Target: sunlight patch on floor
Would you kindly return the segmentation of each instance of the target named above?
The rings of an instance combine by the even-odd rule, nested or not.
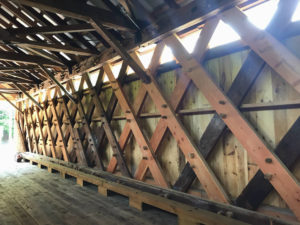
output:
[[[5,143],[0,143],[0,173],[4,171],[15,169],[16,167],[15,157],[16,153],[16,147],[17,149],[16,143],[12,142],[9,142]]]

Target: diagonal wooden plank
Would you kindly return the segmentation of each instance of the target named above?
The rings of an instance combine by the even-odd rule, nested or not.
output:
[[[101,169],[104,170],[104,168],[103,164],[101,160],[101,157],[96,147],[96,140],[93,134],[90,126],[88,122],[87,116],[84,110],[83,103],[82,105],[81,99],[78,93],[76,93],[74,86],[71,80],[70,82],[69,80],[68,85],[69,85],[71,89],[73,94],[75,94],[77,101],[75,104],[76,104],[78,111],[79,114],[82,121],[82,124],[85,129],[86,133],[86,137],[88,141],[88,143],[91,148],[93,155],[94,153],[95,158],[96,166]],[[82,79],[79,89],[80,92],[82,90],[83,82],[83,80]]]
[[[236,106],[240,106],[243,100],[246,96],[256,79],[258,77],[266,63],[253,51],[250,51],[235,79],[227,93],[227,95]],[[211,120],[208,126],[201,137],[198,145],[202,154],[207,159],[213,150],[217,142],[226,128],[225,124],[219,116],[216,113]],[[293,14],[291,11],[295,10],[294,4],[290,4],[292,0],[284,1],[286,0],[282,0],[279,2],[279,6],[272,20],[266,29],[269,32],[276,37],[281,34],[282,30],[290,21]],[[173,188],[177,190],[186,192],[192,184],[196,177],[193,171],[190,167],[189,163],[187,163],[184,168],[180,176],[176,182]],[[197,56],[195,55],[195,56],[197,60]]]
[[[133,105],[133,109],[137,117],[139,116],[145,100],[147,96],[147,92],[144,88],[140,88],[136,98]],[[119,139],[119,143],[122,150],[124,150],[124,149],[131,134],[131,130],[129,122],[127,121],[125,124]],[[117,162],[115,158],[112,158],[107,168],[108,171],[110,172],[114,172],[116,168]],[[150,61],[149,70],[152,66]],[[126,62],[123,62],[123,64],[126,64],[125,66],[127,67]],[[119,80],[120,84],[122,83],[122,80]]]
[[[131,174],[126,164],[125,160],[118,142],[114,134],[111,126],[110,125],[108,117],[104,109],[95,89],[92,84],[88,76],[85,74],[83,77],[87,84],[89,89],[90,89],[92,98],[97,110],[96,111],[101,118],[101,121],[108,140],[111,146],[116,158],[118,162],[119,167],[123,176],[131,177]]]
[[[210,77],[203,67],[194,59],[190,57],[190,55],[185,49],[176,35],[173,35],[164,40],[168,44],[171,46],[174,55],[183,67],[184,72],[192,79],[195,84],[202,92],[206,98],[215,109],[235,136],[247,151],[251,158],[258,164],[260,168],[267,176],[271,178],[270,181],[274,187],[295,214],[298,219],[300,219],[300,209],[299,205],[300,199],[300,186],[298,182],[277,156],[269,148],[256,133],[255,131],[239,111],[232,103],[230,99],[223,93]]]
[[[264,61],[253,52],[251,51],[245,61],[237,75],[234,81],[227,94],[228,96],[235,105],[239,106],[248,92],[254,82],[259,75],[265,64]],[[226,127],[226,125],[219,116],[218,114],[215,114],[201,137],[198,145],[203,157],[208,158],[210,154],[213,150],[217,142],[222,135]],[[191,167],[189,163],[187,163],[178,179],[175,183],[173,188],[177,190],[186,192],[189,188],[193,182],[196,176]]]
[[[182,124],[178,119],[175,113],[171,107],[162,95],[160,90],[154,79],[149,83],[142,83],[143,87],[150,96],[162,115],[162,118],[167,122],[168,126],[182,151],[185,155],[187,160],[194,162],[194,169],[199,179],[207,193],[210,198],[216,200],[228,203],[229,199],[219,182],[203,158],[199,153],[195,145]],[[159,61],[164,45],[159,43],[154,52],[151,63],[152,64],[149,70],[154,75],[159,64]],[[143,69],[142,63],[138,59],[137,55],[133,55],[133,58],[132,58],[141,69]],[[140,163],[150,165],[144,161]],[[136,174],[135,177],[138,178],[139,174]]]
[[[114,76],[109,65],[104,65],[104,69],[108,77],[112,87],[122,109],[125,114],[127,121],[130,125],[130,128],[142,152],[143,157],[149,161],[149,167],[152,175],[157,184],[164,187],[168,187],[168,184],[163,174],[163,172],[155,155],[151,147],[149,142],[146,138],[138,122],[137,123],[137,118],[133,108],[129,103],[118,80]],[[121,143],[119,143],[121,148],[123,147]]]
[[[229,199],[226,193],[211,169],[205,160],[199,152],[195,144],[180,120],[177,117],[172,107],[163,96],[154,78],[151,83],[142,83],[143,87],[147,90],[148,94],[151,98],[156,106],[156,107],[160,112],[162,117],[167,123],[168,127],[176,141],[181,150],[185,156],[186,160],[190,162],[193,166],[193,169],[210,199],[222,202],[228,203]],[[142,67],[142,65],[137,56],[133,59]],[[157,46],[154,53],[154,58],[156,55],[156,51],[160,51]]]
[[[103,82],[104,72],[102,69],[100,69],[98,75],[96,83],[94,86],[95,86],[95,89],[97,93],[97,95],[99,95],[102,87],[103,86]],[[91,122],[95,107],[95,103],[94,105],[91,101],[92,104],[88,104],[88,107],[86,111],[87,116],[89,124]]]
[[[70,115],[69,109],[68,109],[66,100],[59,89],[57,88],[58,93],[62,100],[62,106],[64,113],[66,117],[67,123],[69,124],[69,128],[71,135],[73,144],[76,145],[75,150],[76,154],[79,164],[87,166],[88,165],[87,160],[86,154],[84,150],[83,144],[77,128],[73,127],[75,126],[75,124],[74,120],[71,120]]]
[[[134,111],[137,117],[140,113],[140,111],[146,98],[147,94],[146,90],[144,88],[140,88],[134,103],[133,108]],[[122,150],[123,152],[124,150],[126,145],[132,132],[131,133],[131,129],[129,121],[126,121],[126,122],[123,129],[119,139],[119,143]],[[117,164],[117,162],[115,158],[112,158],[107,168],[107,171],[112,172],[114,172],[116,168]]]
[[[50,121],[48,114],[47,113],[47,109],[48,105],[46,100],[43,105],[43,109],[42,111],[44,116],[45,124],[47,129],[48,137],[48,141],[50,142],[49,144],[51,152],[53,158],[57,158],[57,156],[55,146],[55,140],[52,133],[50,123],[51,119]]]
[[[132,58],[126,50],[124,50],[122,45],[101,23],[93,18],[89,21],[90,23],[96,30],[109,44],[122,58],[125,62],[127,62],[130,66],[140,77],[142,81],[146,83],[150,82],[150,78],[139,66]]]
[[[7,101],[10,105],[14,107],[18,112],[19,113],[23,114],[23,112],[10,100],[2,93],[0,91],[0,96]]]
[[[33,133],[33,141],[35,145],[36,149],[36,153],[41,154],[43,153],[40,150],[39,145],[39,141],[36,134],[36,125],[33,119],[32,113],[33,114],[31,109],[32,108],[28,107],[28,113],[30,117],[31,122],[31,126]]]
[[[205,25],[195,46],[195,49],[193,54],[197,59],[200,63],[202,61],[208,46],[208,44],[218,23],[218,19],[213,19],[208,21]],[[170,100],[170,103],[174,110],[176,111],[191,81],[189,77],[184,75],[186,74],[180,73],[179,79],[175,87]],[[151,138],[150,143],[154,151],[156,152],[158,148],[159,144],[160,144],[167,129],[167,125],[164,119],[160,119],[153,134]],[[147,166],[148,165],[140,163],[136,173],[138,178],[142,179],[145,175]],[[191,167],[192,174],[196,177],[196,175]]]
[[[181,74],[172,94],[171,102],[170,102],[175,111],[178,108],[179,104],[183,97],[185,92],[187,89],[190,83],[190,79],[185,76]],[[156,153],[160,144],[163,139],[165,132],[166,132],[168,127],[166,122],[164,119],[160,119],[150,140],[150,141],[151,146]],[[148,166],[148,165],[144,163],[140,163],[136,171],[136,178],[142,180],[144,177],[146,173]],[[194,171],[193,174],[195,174]]]
[[[30,135],[30,129],[28,121],[27,112],[26,114],[26,109],[24,109],[24,118],[26,133],[27,134],[26,137],[28,145],[29,151],[33,153],[34,151],[31,140]]]
[[[263,171],[259,170],[250,181],[236,200],[235,204],[242,207],[254,210],[260,205],[267,196],[273,189],[272,185],[264,176]],[[274,151],[276,154],[288,168],[292,168],[300,156],[300,137],[299,139],[300,131],[300,116],[292,126],[287,133],[282,139]]]
[[[35,110],[33,109],[35,111],[35,115],[36,119],[39,132],[39,139],[41,140],[42,144],[42,151],[45,156],[49,156],[47,154],[47,150],[45,141],[45,137],[44,137],[42,124],[39,114],[38,108],[36,106]]]
[[[109,124],[110,123],[115,109],[117,105],[118,100],[117,99],[113,92],[112,95],[109,101],[109,103],[107,107],[106,113]],[[127,74],[126,75],[127,67],[128,67],[126,63],[122,63],[122,65],[119,74],[118,79],[121,85],[123,85],[123,83]],[[101,68],[98,78],[98,79],[95,86],[98,97],[103,83],[102,79],[104,74],[104,72]],[[100,148],[105,137],[105,132],[102,124],[98,134],[98,140],[99,146],[98,144],[98,149]],[[95,104],[90,104],[88,108],[87,113],[88,117],[91,118],[93,109],[95,106]]]
[[[18,151],[20,152],[27,152],[29,149],[27,145],[26,135],[24,127],[24,121],[23,117],[24,115],[22,111],[19,107],[19,105],[17,102],[16,107],[18,110],[15,114],[15,118],[18,134],[21,140],[20,146],[21,144],[21,150]]]
[[[250,23],[245,14],[235,7],[222,13],[222,20],[232,26],[234,30],[238,32],[241,37],[243,41],[247,43],[253,51],[254,51],[271,67],[284,79],[298,92],[300,93],[300,60],[294,55],[282,44],[271,35],[267,32],[258,28],[254,25]],[[291,2],[298,2],[295,0],[287,0]]]
[[[55,121],[54,125],[56,129],[58,137],[58,140],[61,144],[64,161],[70,162],[70,158],[67,149],[67,144],[64,137],[62,129],[62,124],[60,119],[57,113],[56,106],[56,104],[54,100],[49,96],[50,101],[49,105],[51,109],[54,121]]]

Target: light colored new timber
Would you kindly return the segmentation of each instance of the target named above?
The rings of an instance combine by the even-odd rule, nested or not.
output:
[[[221,225],[246,225],[247,223],[235,220],[219,214],[214,213],[201,209],[189,206],[185,204],[172,200],[168,199],[164,197],[145,192],[117,183],[111,182],[93,175],[87,174],[78,170],[54,163],[50,161],[43,160],[44,156],[38,156],[30,154],[23,154],[23,157],[28,160],[32,160],[33,161],[49,168],[50,167],[56,170],[64,173],[76,178],[79,183],[85,182],[100,186],[109,190],[120,194],[129,197],[129,204],[135,208],[142,209],[142,204],[144,203],[161,209],[170,213],[178,215],[180,224],[188,224],[182,221],[188,221],[192,219],[193,223],[212,225],[216,224]]]
[[[159,225],[176,225],[176,216],[161,211],[156,209],[152,209],[142,212],[128,206],[127,199],[119,195],[115,195],[107,198],[98,194],[96,190],[91,187],[82,188],[75,184],[74,180],[65,180],[60,178],[58,173],[50,174],[45,170],[37,169],[39,168],[28,163],[19,163],[13,162],[12,169],[1,167],[0,178],[0,192],[1,196],[0,201],[0,224],[3,225],[103,225],[135,225],[150,225],[154,224]]]

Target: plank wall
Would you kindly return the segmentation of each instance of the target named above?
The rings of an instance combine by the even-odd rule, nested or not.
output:
[[[225,189],[229,193],[232,198],[236,198],[241,192],[258,169],[257,165],[253,162],[236,138],[232,134],[230,131],[226,131],[216,146],[213,154],[209,157],[208,162]],[[274,149],[285,134],[299,116],[300,114],[300,109],[288,109],[286,110],[274,110],[250,112],[245,112],[244,114],[266,142]],[[243,103],[272,103],[296,100],[300,100],[300,96],[279,76],[267,66],[265,67]],[[248,50],[247,50],[207,61],[205,64],[206,69],[215,77],[216,81],[225,92],[229,89],[243,62],[247,56]],[[168,132],[158,149],[158,156],[160,163],[168,181],[173,185],[177,179],[185,164],[185,159],[178,147],[174,138]],[[187,129],[196,143],[198,143],[213,114],[207,114],[205,115],[186,115],[181,118]],[[187,91],[179,109],[192,109],[205,108],[209,107],[209,103],[197,88],[192,84]],[[129,168],[133,175],[142,157],[141,152],[135,140],[131,136],[125,150],[125,157]],[[159,75],[157,79],[161,89],[169,100],[180,72],[175,70]],[[148,118],[146,119],[141,119],[143,128],[149,140],[154,131],[159,118]],[[125,85],[125,93],[132,104],[140,87],[140,81],[134,81]],[[264,204],[285,208],[286,206],[284,202],[274,190],[265,200]],[[286,40],[289,49],[300,58],[300,36]],[[106,142],[102,147],[102,156],[105,167],[113,155],[110,145]],[[112,126],[117,138],[120,136],[126,120],[112,120]],[[145,102],[142,113],[148,113],[159,112],[152,101],[149,97]],[[109,88],[101,92],[100,97],[106,110],[113,91]],[[203,191],[199,182],[196,180],[188,192],[205,197],[205,192]],[[84,95],[83,102],[86,111],[92,98],[88,95]],[[292,170],[296,177],[300,180],[300,162]],[[122,116],[123,114],[118,104],[113,116]],[[92,128],[96,133],[99,129],[99,122],[92,122]],[[71,137],[68,144],[68,152],[71,153],[73,147]],[[154,183],[149,172],[146,181],[150,183]],[[64,123],[62,127],[64,133],[68,131],[68,126]],[[58,114],[61,114],[62,108],[59,102],[57,108]],[[56,129],[52,125],[52,132],[55,137]],[[49,142],[46,149],[50,152]],[[45,125],[43,133],[47,133]],[[29,124],[32,119],[28,116]],[[76,120],[80,120],[78,114]]]

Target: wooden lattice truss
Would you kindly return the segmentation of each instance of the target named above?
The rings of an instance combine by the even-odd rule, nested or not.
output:
[[[129,54],[115,38],[96,20],[90,19],[91,25],[124,60],[117,80],[114,75],[109,62],[102,62],[97,65],[100,70],[96,85],[92,84],[87,72],[80,72],[81,79],[78,91],[76,91],[71,80],[67,80],[65,87],[72,94],[73,99],[68,98],[59,87],[55,88],[54,97],[51,89],[47,89],[46,100],[39,97],[38,104],[29,105],[29,101],[20,102],[18,107],[25,113],[17,116],[22,137],[27,145],[30,152],[41,154],[55,158],[62,158],[68,162],[77,162],[83,165],[94,167],[113,173],[118,167],[123,176],[130,177],[139,180],[144,180],[147,171],[149,170],[157,185],[170,188],[157,157],[158,148],[167,130],[171,132],[184,156],[187,163],[181,175],[173,188],[186,192],[196,177],[199,179],[209,199],[225,203],[232,203],[232,199],[228,195],[206,161],[226,127],[228,127],[245,149],[260,169],[238,198],[235,204],[255,210],[274,187],[300,221],[300,185],[289,169],[299,157],[299,148],[295,147],[300,142],[292,134],[299,133],[299,118],[274,151],[260,137],[240,111],[239,107],[250,88],[266,63],[299,93],[300,91],[300,60],[291,53],[277,38],[290,20],[297,1],[280,1],[280,6],[273,20],[265,32],[250,24],[242,11],[235,7],[229,9],[206,21],[193,54],[189,54],[176,34],[172,34],[160,40],[155,49],[149,68],[145,69],[134,51]],[[251,49],[249,54],[227,94],[222,91],[201,64],[206,52],[209,41],[220,18],[232,26],[240,35],[242,39]],[[185,93],[191,82],[201,91],[216,112],[205,131],[198,146],[192,139],[176,113]],[[156,81],[156,75],[161,55],[165,45],[171,47],[176,60],[182,67],[180,75],[170,101],[166,100]],[[160,113],[160,118],[152,137],[148,140],[142,128],[139,116],[147,95],[151,98]],[[142,159],[135,173],[131,174],[124,158],[124,150],[131,134],[135,139],[142,153]],[[143,82],[133,105],[123,91],[123,83],[129,65]],[[115,134],[111,124],[112,116],[118,102],[126,118],[126,123],[119,138]],[[103,82],[104,74],[108,77],[113,93],[106,112],[99,96]],[[107,167],[103,167],[101,149],[105,136],[113,151],[113,156]],[[91,100],[86,109],[83,105],[89,101],[82,95],[84,84],[88,86]],[[94,113],[101,121],[101,127],[94,128],[91,119]],[[255,192],[260,191],[260,195],[253,199]],[[285,144],[289,142],[295,143],[287,148]],[[83,128],[84,132],[80,132],[79,126]],[[77,114],[80,120],[76,120]]]

